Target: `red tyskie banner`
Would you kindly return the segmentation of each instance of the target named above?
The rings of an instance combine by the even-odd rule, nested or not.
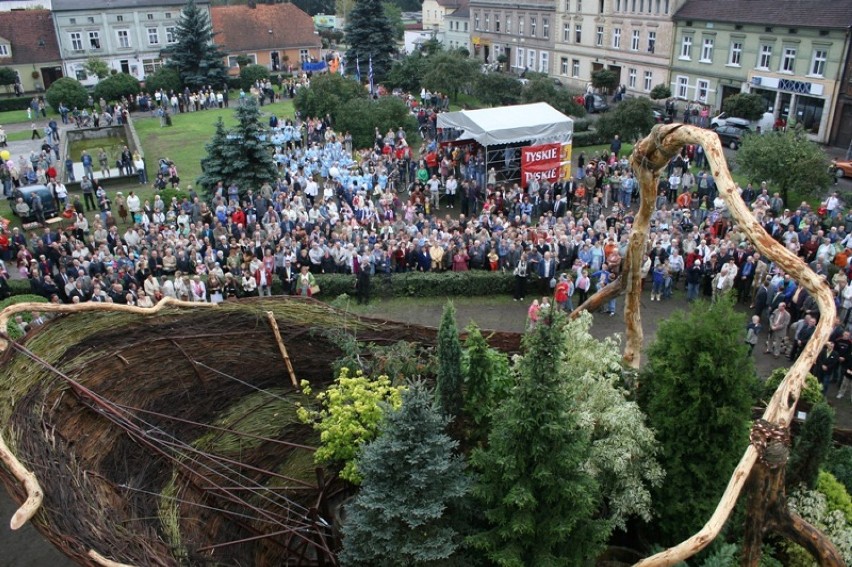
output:
[[[540,181],[546,180],[552,183],[557,182],[562,176],[562,143],[553,143],[521,148],[521,184],[524,189],[534,177]]]

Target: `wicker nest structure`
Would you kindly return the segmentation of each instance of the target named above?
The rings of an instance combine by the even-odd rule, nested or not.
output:
[[[317,391],[332,381],[331,363],[342,354],[323,331],[345,328],[363,342],[388,343],[407,341],[429,346],[436,342],[436,329],[353,316],[309,300],[275,298],[229,302],[214,309],[167,309],[151,317],[119,312],[91,312],[62,315],[28,335],[21,345],[6,349],[0,363],[5,388],[0,395],[0,423],[8,424],[3,436],[19,460],[37,476],[44,493],[43,503],[33,521],[37,529],[62,552],[81,564],[98,564],[89,551],[95,550],[114,562],[136,565],[335,565],[338,540],[333,524],[334,508],[347,491],[343,483],[314,464],[313,454],[318,438],[312,428],[299,422],[294,411],[304,395],[293,385],[267,314],[272,311],[298,380],[308,380]],[[491,338],[492,345],[510,352],[519,350],[520,335],[496,332]],[[12,496],[20,503],[27,497],[16,478],[0,466],[0,478]]]

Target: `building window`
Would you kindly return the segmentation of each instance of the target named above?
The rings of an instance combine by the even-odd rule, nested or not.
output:
[[[300,49],[299,56],[300,62],[310,62],[310,54],[308,49]],[[256,58],[254,54],[250,54],[249,57],[253,63],[251,64],[256,64]]]
[[[494,18],[495,28],[495,32],[500,33],[501,29],[500,14],[495,14]]]
[[[758,62],[757,69],[769,69],[771,62],[772,50],[772,46],[767,44],[763,44],[760,46],[760,50],[758,58]]]
[[[173,26],[165,28],[166,34],[166,40],[168,44],[172,44],[177,42],[176,37],[176,28]]]
[[[82,66],[79,66],[74,69],[75,74],[75,78],[79,81],[84,81],[88,78],[87,74],[85,70]]]
[[[530,17],[530,36],[532,37],[536,37],[537,19],[536,17]]]
[[[123,22],[124,20],[124,16],[122,15],[117,15],[116,17],[116,21],[119,22]]]
[[[69,18],[69,24],[73,25],[76,24],[76,18]]]
[[[560,73],[563,75],[568,76],[569,66],[568,58],[566,57],[562,57],[560,61]]]
[[[480,17],[478,13],[474,13],[474,30],[480,30]]]
[[[676,98],[687,100],[688,84],[688,77],[682,76],[678,76],[676,80]]]
[[[582,33],[582,27],[580,24],[576,24],[578,25],[575,25],[575,43],[579,44],[581,43]]]
[[[101,45],[100,41],[99,32],[97,31],[90,31],[88,34],[89,43],[92,50],[97,50],[101,49]]]
[[[527,63],[525,67],[526,68],[531,70],[535,70],[537,61],[536,55],[536,51],[532,49],[528,49],[527,54]]]
[[[142,59],[143,68],[143,72],[146,76],[151,74],[162,68],[163,64],[163,60],[158,58],[156,59]]]
[[[614,28],[613,30],[612,47],[615,49],[620,49],[621,39],[621,28]]]
[[[704,38],[703,41],[701,53],[701,57],[700,61],[707,63],[712,63],[712,59],[714,44],[714,38]]]
[[[669,8],[670,0],[664,0],[664,13],[667,14],[669,13]]]
[[[652,88],[653,75],[651,71],[645,71],[644,76],[644,81],[643,90],[646,92],[651,92]]]
[[[622,0],[616,0],[616,6],[615,10],[616,12],[620,12],[622,8],[621,4]]]
[[[580,61],[577,59],[573,59],[572,62],[572,77],[578,78],[580,75]]]
[[[147,16],[147,20],[153,20],[154,18],[154,14],[152,13],[148,13]]]
[[[597,26],[596,31],[596,46],[603,46],[604,33],[604,29],[603,26]]]
[[[680,59],[691,59],[692,47],[692,36],[686,35],[682,37],[682,41],[680,55]]]
[[[524,26],[525,22],[523,17],[519,17],[518,22],[519,22],[518,29],[518,35],[523,37],[524,33]]]
[[[577,0],[577,12],[580,13],[582,12],[582,0]]]
[[[780,71],[787,73],[794,73],[795,69],[795,63],[797,51],[796,47],[785,47],[782,58]]]
[[[653,54],[655,51],[656,35],[656,31],[649,31],[648,34],[648,49],[647,47],[648,52]]]
[[[706,104],[708,100],[709,86],[708,80],[698,79],[696,85],[696,99],[700,102]]]
[[[505,33],[510,34],[512,33],[512,20],[511,15],[507,14],[505,20]]]
[[[469,30],[469,24],[466,20],[464,23],[464,31],[466,34]]]
[[[741,60],[743,47],[743,43],[739,41],[735,41],[731,43],[729,56],[729,60],[728,64],[732,66],[741,66]]]
[[[120,49],[121,48],[129,48],[131,47],[130,43],[129,32],[128,30],[117,30],[117,36]]]
[[[515,66],[517,68],[523,68],[525,65],[525,60],[524,55],[525,57],[524,48],[519,47],[516,51]]]
[[[165,19],[171,19],[172,15],[170,12],[166,12],[164,15]]]
[[[4,44],[0,44],[0,56],[9,56],[9,52],[8,45]]]
[[[570,24],[563,24],[563,30],[562,41],[566,43],[570,42],[570,36],[571,28]]]
[[[814,50],[811,66],[810,75],[820,77],[824,76],[824,72],[827,58],[827,50],[818,48]]]
[[[539,68],[539,72],[543,73],[548,74],[550,73],[549,60],[549,52],[543,50],[540,54]]]
[[[484,30],[486,31],[490,31],[490,14],[486,13],[484,16]]]
[[[605,0],[599,0],[599,14],[604,14],[605,10]]]
[[[633,30],[631,40],[631,51],[638,51],[640,43],[640,30]]]
[[[628,87],[632,89],[636,89],[637,75],[637,70],[634,68],[630,68],[628,71]]]
[[[549,37],[549,18],[542,18],[542,37],[546,39],[550,38]]]
[[[82,36],[80,32],[73,32],[69,34],[71,42],[71,47],[73,51],[81,51],[84,49],[83,46]]]
[[[86,18],[88,23],[93,23],[95,22],[95,18],[92,16]]]

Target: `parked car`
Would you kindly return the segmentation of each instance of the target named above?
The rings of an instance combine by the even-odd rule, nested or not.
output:
[[[743,136],[750,131],[749,130],[735,125],[722,125],[724,126],[719,126],[714,129],[723,145],[729,146],[732,150],[736,150],[741,145]]]
[[[609,110],[609,106],[607,102],[605,97],[597,94],[592,94],[592,100],[591,105],[586,107],[588,112],[593,113],[600,113],[605,112]]]
[[[831,165],[835,176],[839,178],[846,177],[852,177],[852,160],[834,160]]]
[[[714,129],[723,126],[734,126],[746,129],[752,129],[753,126],[751,121],[746,119],[728,116],[730,115],[723,112],[711,119],[710,127]]]
[[[55,201],[52,193],[48,187],[44,185],[31,185],[24,186],[19,189],[26,203],[32,208],[33,194],[38,193],[41,199],[45,219],[56,216],[58,212],[55,205]],[[12,213],[17,216],[14,206],[15,204],[12,200],[11,194],[9,198]],[[31,213],[29,217],[21,219],[25,222],[35,220],[35,216]],[[13,190],[13,194],[17,193]]]

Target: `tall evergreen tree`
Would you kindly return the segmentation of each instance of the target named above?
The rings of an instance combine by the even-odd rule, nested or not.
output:
[[[346,517],[342,528],[344,536],[340,559],[343,565],[417,565],[445,561],[451,557],[462,541],[454,525],[453,508],[469,491],[471,482],[465,473],[462,459],[453,453],[458,445],[444,431],[447,421],[436,409],[431,392],[421,383],[413,383],[403,394],[403,403],[399,410],[387,412],[378,438],[363,447],[358,462],[358,467],[363,479],[360,491],[346,511]]]
[[[355,72],[357,59],[360,66],[361,80],[367,83],[370,56],[372,61],[376,85],[391,69],[391,55],[395,49],[394,32],[391,24],[385,14],[381,0],[357,0],[354,8],[350,14],[346,30],[346,40],[349,46],[346,56],[347,62],[347,72]]]
[[[264,183],[273,183],[277,177],[277,169],[272,158],[272,147],[269,141],[263,137],[263,127],[261,123],[259,106],[255,97],[248,97],[236,110],[237,125],[231,131],[225,131],[223,125],[218,124],[212,140],[207,146],[207,155],[202,161],[202,175],[197,179],[210,197],[218,182],[222,181],[226,187],[233,183],[239,188],[241,198],[252,188],[256,194]]]
[[[464,411],[478,425],[477,429],[487,431],[496,402],[504,397],[512,385],[508,359],[505,354],[490,347],[476,324],[472,323],[467,326],[467,337],[465,341],[462,368],[465,383],[464,398]]]
[[[188,0],[182,11],[175,28],[175,43],[161,52],[162,57],[169,59],[167,65],[177,69],[183,86],[196,89],[208,86],[218,89],[226,87],[227,71],[224,62],[225,53],[213,42],[212,24],[207,12],[196,5],[195,0]]]
[[[473,493],[480,500],[489,528],[470,537],[470,544],[486,553],[491,561],[506,567],[520,567],[532,565],[583,565],[600,552],[611,530],[611,523],[598,517],[602,497],[599,484],[584,468],[591,451],[590,433],[580,422],[575,385],[564,378],[560,368],[565,346],[559,327],[564,324],[564,316],[555,313],[551,319],[536,325],[523,339],[524,354],[517,365],[517,381],[508,398],[503,401],[494,414],[488,448],[473,452],[473,463],[481,475]]]
[[[687,312],[678,311],[659,325],[655,340],[649,348],[647,363],[641,374],[639,400],[662,447],[660,462],[667,473],[665,481],[653,494],[654,506],[662,544],[675,543],[696,532],[711,515],[748,441],[748,433],[753,396],[757,388],[753,358],[748,355],[743,336],[745,317],[735,311],[730,301],[722,301],[712,304],[699,302]]]
[[[438,365],[436,394],[440,405],[445,414],[452,417],[458,416],[461,411],[463,402],[463,381],[461,363],[461,348],[455,316],[456,312],[452,303],[448,302],[444,310],[438,333],[438,343],[437,347]]]
[[[810,490],[816,487],[820,468],[831,448],[835,418],[834,410],[826,402],[822,401],[813,406],[792,449],[786,472],[786,483],[791,489],[800,484],[805,484]]]

